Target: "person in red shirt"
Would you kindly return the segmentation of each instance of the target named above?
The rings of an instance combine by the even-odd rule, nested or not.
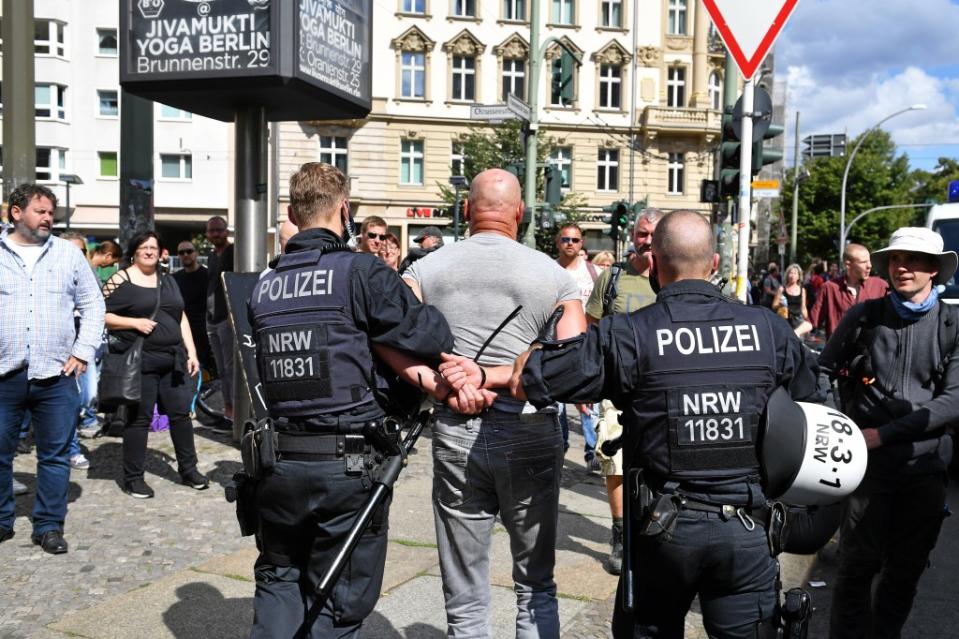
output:
[[[879,277],[869,275],[872,267],[868,249],[860,244],[848,244],[843,254],[844,275],[826,282],[822,286],[810,314],[810,320],[813,326],[817,328],[824,326],[827,337],[831,336],[845,313],[854,305],[870,299],[880,298],[886,295],[888,288],[887,282]]]

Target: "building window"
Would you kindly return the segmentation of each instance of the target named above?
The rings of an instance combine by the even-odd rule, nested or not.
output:
[[[711,107],[714,110],[721,110],[722,90],[722,84],[718,73],[714,72],[710,74],[708,82],[708,88]]]
[[[65,97],[66,87],[54,84],[35,84],[35,117],[40,118],[66,120],[65,105]]]
[[[114,178],[118,176],[118,156],[117,152],[98,152],[99,170],[99,177],[104,178]]]
[[[557,107],[571,107],[574,100],[574,71],[575,67],[573,58],[564,50],[561,55],[551,60],[551,86],[550,105]]]
[[[683,154],[677,153],[670,153],[668,157],[667,174],[668,182],[667,189],[667,193],[673,195],[680,195],[684,193],[684,158]]]
[[[458,176],[463,176],[465,168],[465,144],[459,143],[453,143],[451,153],[451,175]]]
[[[98,49],[98,54],[104,56],[110,56],[114,57],[118,55],[117,29],[97,29]]]
[[[622,0],[602,0],[601,7],[601,26],[605,27],[622,28],[623,24],[622,5]]]
[[[526,0],[503,0],[503,19],[509,21],[526,21]]]
[[[521,99],[525,99],[525,61],[521,59],[504,59],[503,63],[502,80],[503,84],[502,99],[506,101],[507,95],[511,94]]]
[[[476,11],[475,0],[453,0],[453,15],[459,17],[476,17]]]
[[[65,57],[65,33],[66,25],[57,21],[49,20],[34,20],[35,30],[34,51],[36,55],[47,55],[52,56]]]
[[[192,180],[192,155],[188,154],[160,154],[161,172],[161,178],[177,180]]]
[[[119,113],[118,106],[118,92],[114,90],[97,90],[98,100],[98,115],[102,117],[117,117]]]
[[[407,185],[423,185],[423,180],[424,159],[423,148],[423,142],[411,140],[403,140],[401,147],[401,183]]]
[[[687,35],[687,0],[668,0],[668,20],[667,33],[671,35]]]
[[[550,154],[550,162],[560,173],[562,181],[562,189],[567,190],[571,188],[572,151],[571,147],[555,147]]]
[[[421,52],[402,52],[401,63],[401,96],[405,98],[425,98],[425,54]]]
[[[64,149],[45,147],[37,147],[36,152],[36,180],[43,182],[60,182],[60,174],[66,173],[66,152]]]
[[[475,91],[476,57],[458,56],[453,56],[452,61],[452,100],[467,100],[471,101],[475,99]]]
[[[425,4],[426,0],[402,0],[402,13],[425,14]]]
[[[599,106],[602,108],[613,108],[617,109],[621,108],[622,65],[601,64],[600,67],[600,87]]]
[[[668,71],[667,90],[667,106],[672,107],[684,107],[686,102],[685,97],[685,79],[686,73],[684,67],[670,67]]]
[[[330,136],[320,136],[319,150],[320,152],[319,159],[320,161],[334,166],[341,171],[344,175],[348,174],[348,154],[347,139],[344,137]]]
[[[167,120],[192,120],[192,113],[181,109],[161,104],[160,107],[160,119]]]
[[[565,25],[570,25],[574,24],[575,6],[574,4],[575,0],[552,0],[552,4],[550,22],[554,24]]]
[[[600,149],[598,153],[597,176],[597,190],[602,191],[614,191],[618,190],[619,157],[619,151],[614,149]]]

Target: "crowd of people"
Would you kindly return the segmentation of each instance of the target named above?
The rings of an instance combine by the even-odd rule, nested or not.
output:
[[[677,430],[678,391],[685,407],[701,390],[732,389],[747,405],[736,411],[755,427],[774,388],[784,386],[796,400],[823,401],[817,369],[837,384],[833,401],[859,425],[870,453],[865,480],[843,504],[840,562],[830,636],[897,636],[908,616],[918,582],[943,523],[951,421],[959,410],[959,313],[937,297],[956,272],[957,258],[933,230],[902,228],[877,252],[849,243],[838,264],[770,266],[752,285],[754,307],[732,304],[708,281],[718,264],[708,223],[697,212],[644,209],[631,230],[631,249],[621,263],[604,251],[589,257],[582,228],[572,222],[557,229],[555,259],[516,243],[523,206],[516,177],[495,168],[475,176],[464,211],[469,238],[447,244],[439,227],[422,228],[404,259],[399,240],[379,216],[367,216],[353,238],[346,179],[331,166],[308,162],[291,179],[290,218],[279,228],[281,254],[261,276],[267,286],[326,263],[329,284],[309,289],[328,304],[259,295],[249,308],[255,336],[274,335],[257,353],[269,409],[285,425],[277,440],[284,471],[260,481],[255,637],[295,630],[312,602],[316,562],[332,556],[329,544],[316,545],[316,486],[337,481],[339,501],[328,506],[331,540],[346,534],[343,515],[356,512],[371,487],[369,469],[378,451],[363,429],[383,417],[369,374],[378,360],[432,397],[436,409],[433,429],[434,517],[449,636],[490,636],[490,539],[497,516],[510,537],[518,637],[558,637],[560,624],[554,570],[561,469],[568,444],[567,402],[579,413],[584,437],[584,470],[604,476],[612,523],[607,570],[637,575],[637,605],[629,614],[617,607],[614,636],[679,636],[693,595],[699,593],[707,629],[717,637],[751,636],[772,622],[775,573],[759,518],[766,501],[752,447],[720,447]],[[136,499],[154,497],[143,471],[153,410],[167,415],[181,482],[199,491],[210,483],[199,470],[190,407],[202,367],[217,368],[226,414],[215,428],[232,432],[234,337],[220,275],[235,268],[227,221],[213,216],[204,228],[212,250],[204,267],[192,241],[175,246],[182,270],[165,275],[161,240],[153,231],[131,238],[122,257],[118,244],[105,240],[90,251],[83,235],[52,235],[56,196],[45,187],[28,183],[9,195],[11,226],[0,233],[0,320],[8,330],[0,346],[0,543],[14,535],[14,499],[26,489],[13,479],[12,462],[25,428],[32,425],[38,466],[31,539],[51,555],[69,551],[64,535],[70,470],[89,469],[78,438],[98,435],[97,369],[104,356],[137,350],[138,399],[128,405],[119,488]],[[388,504],[356,551],[369,562],[319,613],[321,627],[345,637],[356,632],[380,595]],[[641,466],[652,496],[679,509],[678,528],[656,542],[629,537],[624,515],[637,506],[635,470]],[[700,324],[714,333],[736,326],[739,347],[684,350],[676,334]],[[267,361],[288,362],[290,344],[322,336],[322,344],[294,352],[305,374],[295,379],[265,374]],[[797,337],[820,330],[827,340],[819,360]],[[679,576],[667,589],[652,577],[650,565]],[[602,444],[622,437],[627,444],[613,451]],[[623,557],[630,538],[635,552]]]

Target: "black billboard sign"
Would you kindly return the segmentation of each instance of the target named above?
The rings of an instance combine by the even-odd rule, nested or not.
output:
[[[140,77],[161,76],[168,74],[189,75],[201,77],[226,73],[233,75],[260,75],[274,71],[271,56],[271,18],[268,0],[137,0],[130,32],[133,44],[126,51],[128,68]]]
[[[298,73],[320,81],[329,87],[355,99],[371,101],[370,65],[370,31],[367,27],[371,24],[370,6],[366,3],[337,0],[299,0],[298,57]]]
[[[121,86],[130,93],[221,120],[232,121],[237,108],[263,106],[270,120],[316,120],[366,117],[371,107],[371,64],[372,0],[119,0],[121,9],[120,59]]]

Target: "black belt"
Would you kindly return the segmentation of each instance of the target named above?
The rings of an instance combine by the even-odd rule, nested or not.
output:
[[[363,435],[338,434],[334,433],[318,434],[293,434],[285,432],[277,432],[277,449],[281,459],[293,461],[329,461],[341,459],[348,455],[368,455],[372,453],[372,447]]]
[[[680,499],[678,506],[681,509],[689,510],[699,512],[711,513],[720,515],[724,520],[728,520],[738,516],[742,517],[741,513],[748,516],[764,526],[769,519],[770,508],[766,505],[751,507],[726,504],[717,504],[699,501],[684,496],[678,495]]]

